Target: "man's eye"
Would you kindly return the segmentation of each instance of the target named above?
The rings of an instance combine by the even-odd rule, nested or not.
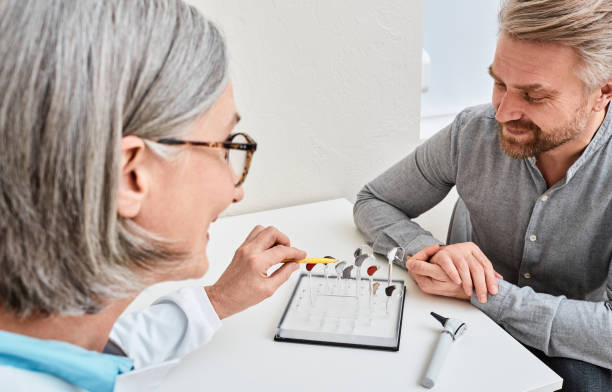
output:
[[[525,94],[525,99],[527,102],[534,103],[540,102],[546,98],[544,97],[533,97],[527,94]]]
[[[495,87],[502,89],[505,89],[505,85],[503,83],[499,82],[496,82],[494,83]]]

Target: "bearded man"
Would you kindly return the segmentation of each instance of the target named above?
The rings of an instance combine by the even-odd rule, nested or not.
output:
[[[354,220],[378,253],[385,254],[391,247],[402,246],[409,255],[405,266],[418,286],[426,293],[468,299],[564,378],[564,391],[612,391],[612,191],[612,115],[609,103],[612,97],[612,0],[509,0],[502,3],[497,48],[489,72],[494,81],[492,104],[465,109],[450,124],[361,190],[354,208]],[[411,220],[439,203],[455,185],[460,198],[454,211],[446,246]],[[493,349],[485,361],[496,359]]]

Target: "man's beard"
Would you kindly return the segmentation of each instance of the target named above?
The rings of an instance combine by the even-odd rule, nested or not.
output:
[[[537,125],[530,121],[520,120],[515,120],[502,123],[498,123],[499,140],[500,146],[504,153],[514,159],[523,159],[536,156],[538,154],[551,150],[572,140],[585,129],[588,121],[587,102],[583,102],[577,110],[574,117],[568,123],[548,131],[544,133]],[[525,131],[529,132],[533,137],[527,141],[522,141],[508,134],[504,134],[503,130],[503,126],[507,126],[514,130]]]

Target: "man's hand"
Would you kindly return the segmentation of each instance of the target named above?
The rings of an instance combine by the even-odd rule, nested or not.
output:
[[[475,290],[479,301],[483,303],[487,301],[487,292],[496,295],[498,291],[497,278],[503,279],[503,277],[494,270],[491,262],[484,254],[477,245],[471,242],[465,242],[441,247],[430,259],[430,263],[440,266],[445,273],[454,283],[462,285],[465,294],[470,298],[475,288]]]
[[[440,266],[428,262],[428,260],[440,250],[440,246],[436,244],[423,249],[407,259],[406,264],[407,269],[413,279],[420,289],[425,293],[463,299],[469,299],[469,297],[464,291],[460,283],[453,282]]]
[[[306,257],[306,252],[290,247],[290,239],[274,227],[268,227],[256,226],[247,237],[243,244],[237,250],[231,263],[214,285],[205,287],[209,298],[220,319],[230,316],[260,302],[273,294],[279,286],[286,282],[292,273],[299,268],[299,264],[292,262],[286,263],[268,277],[267,270],[274,265],[285,259],[301,259]]]

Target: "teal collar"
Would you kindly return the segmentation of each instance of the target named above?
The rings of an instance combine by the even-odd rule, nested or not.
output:
[[[133,360],[123,357],[91,351],[65,342],[49,340],[42,340],[0,330],[0,365],[15,367],[32,371],[46,373],[62,379],[84,390],[99,392],[113,392],[117,375],[130,371],[133,367]]]

